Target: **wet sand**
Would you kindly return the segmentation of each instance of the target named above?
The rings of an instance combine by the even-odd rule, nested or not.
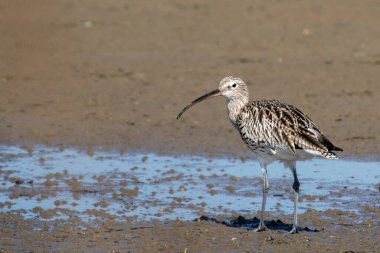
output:
[[[378,77],[380,65],[380,21],[378,17],[380,5],[372,1],[353,2],[331,1],[325,4],[313,1],[292,2],[272,1],[258,2],[204,1],[92,1],[57,1],[39,0],[28,3],[18,0],[0,3],[0,32],[2,39],[0,46],[0,143],[25,147],[30,150],[37,144],[65,147],[80,147],[91,153],[99,147],[120,152],[152,152],[164,154],[200,154],[206,156],[231,156],[247,158],[249,153],[228,120],[224,100],[220,98],[208,101],[193,108],[177,122],[175,115],[192,99],[216,87],[222,77],[229,75],[241,76],[249,85],[252,99],[273,98],[295,105],[311,117],[333,142],[345,150],[341,157],[345,159],[380,159],[379,123],[380,93]],[[92,251],[171,252],[268,252],[288,251],[335,252],[353,251],[376,252],[379,241],[379,225],[368,226],[369,222],[352,225],[336,225],[336,219],[341,219],[338,224],[351,224],[349,215],[322,213],[311,210],[300,217],[308,227],[325,227],[318,233],[304,232],[291,238],[276,230],[258,234],[248,230],[205,221],[125,222],[108,221],[95,227],[84,223],[81,229],[73,228],[76,220],[48,222],[37,219],[30,220],[2,211],[1,216],[0,250],[7,252],[29,249],[37,251]],[[371,213],[379,215],[378,206]]]
[[[380,91],[378,77],[380,62],[379,5],[371,1],[356,3],[333,1],[323,5],[313,1],[293,2],[269,1],[253,3],[246,1],[238,5],[231,2],[171,1],[157,3],[153,1],[106,1],[57,1],[53,4],[49,1],[38,0],[26,7],[23,1],[3,2],[1,6],[0,31],[4,38],[1,44],[0,142],[11,144],[41,144],[79,146],[100,146],[134,151],[139,150],[169,153],[176,152],[220,155],[227,154],[234,155],[247,154],[247,150],[228,120],[224,98],[218,98],[193,108],[178,122],[175,118],[178,112],[194,98],[217,87],[220,80],[227,75],[238,75],[248,82],[252,99],[273,98],[295,105],[309,115],[334,143],[344,148],[343,158],[354,155],[378,157],[380,151],[379,126]]]
[[[51,148],[46,146],[35,146],[33,150],[0,145],[0,176],[2,180],[0,187],[0,221],[2,228],[1,249],[14,251],[30,249],[54,251],[96,248],[100,252],[109,250],[139,252],[201,252],[247,252],[289,250],[295,247],[300,253],[308,250],[322,252],[361,251],[374,252],[379,242],[380,210],[378,162],[327,161],[323,160],[299,163],[299,174],[302,184],[299,201],[299,235],[287,235],[292,228],[293,194],[291,188],[292,181],[290,173],[277,164],[270,168],[271,188],[266,207],[265,223],[270,230],[259,234],[253,231],[259,225],[259,211],[261,204],[261,171],[252,169],[259,166],[257,162],[248,160],[186,156],[160,156],[153,154],[121,154],[96,150],[91,153],[70,149]],[[342,176],[343,169],[347,172]]]
[[[57,252],[65,251],[70,252],[191,252],[332,252],[378,252],[379,234],[378,229],[361,224],[351,225],[348,219],[347,223],[336,224],[333,220],[337,217],[322,218],[320,213],[315,214],[311,212],[307,215],[301,215],[300,219],[308,219],[310,224],[324,225],[328,230],[317,232],[304,232],[294,235],[284,235],[283,231],[259,233],[242,228],[234,228],[210,222],[200,221],[188,222],[180,221],[140,223],[133,224],[124,222],[108,221],[101,226],[93,227],[89,226],[84,229],[75,229],[63,222],[54,222],[48,226],[42,222],[30,220],[17,223],[17,217],[1,214],[2,218],[13,222],[14,226],[3,226],[2,235],[7,240],[2,240],[2,247],[6,253],[16,250],[35,249],[36,251]]]

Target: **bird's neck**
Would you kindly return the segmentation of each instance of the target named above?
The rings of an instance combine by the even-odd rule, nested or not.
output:
[[[248,97],[239,97],[235,98],[232,98],[227,100],[227,105],[229,117],[232,123],[235,124],[236,124],[236,120],[241,110],[248,102]]]

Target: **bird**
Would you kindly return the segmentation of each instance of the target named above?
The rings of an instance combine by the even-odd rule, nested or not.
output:
[[[336,146],[329,140],[309,117],[296,107],[276,100],[263,100],[249,101],[249,93],[247,85],[240,77],[228,76],[221,80],[218,88],[199,97],[183,108],[181,112],[177,115],[177,120],[181,117],[183,113],[196,104],[209,98],[220,96],[226,97],[228,117],[232,124],[240,134],[240,136],[247,146],[256,156],[259,162],[262,174],[263,181],[262,194],[263,192],[259,226],[254,230],[258,232],[267,230],[264,221],[264,216],[267,197],[270,187],[267,172],[267,166],[274,161],[280,161],[285,167],[290,169],[294,178],[292,187],[294,194],[293,224],[289,234],[299,233],[297,216],[298,200],[300,189],[300,183],[297,175],[296,162],[311,159],[315,157],[322,157],[328,159],[338,159],[337,154],[333,151],[342,151],[344,150]]]

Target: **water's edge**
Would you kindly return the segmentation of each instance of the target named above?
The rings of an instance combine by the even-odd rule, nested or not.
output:
[[[257,161],[240,159],[181,155],[172,157],[150,153],[142,154],[124,154],[94,150],[83,151],[78,149],[41,146],[25,149],[19,147],[2,145],[0,149],[0,177],[3,179],[0,186],[0,212],[15,212],[21,214],[26,218],[51,219],[68,219],[74,216],[84,219],[115,218],[120,220],[133,218],[145,220],[154,219],[193,219],[205,214],[220,215],[241,215],[252,216],[256,215],[261,206],[261,172]],[[309,209],[318,210],[338,209],[357,214],[367,210],[377,210],[379,203],[380,163],[374,161],[328,160],[317,159],[310,161],[298,162],[297,166],[301,187],[301,193],[299,209],[301,214]],[[292,213],[293,207],[292,177],[290,171],[284,169],[280,163],[273,163],[268,168],[271,187],[268,199],[267,210],[271,213]]]

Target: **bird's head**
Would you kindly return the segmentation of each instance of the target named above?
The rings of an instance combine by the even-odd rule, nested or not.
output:
[[[228,100],[239,99],[248,98],[248,90],[247,86],[243,80],[241,78],[237,77],[230,76],[224,78],[220,81],[219,88],[220,93],[221,91],[221,95],[225,96]]]
[[[244,81],[240,78],[238,77],[229,76],[224,78],[220,81],[219,88],[207,93],[191,102],[190,104],[183,108],[183,110],[178,114],[177,119],[179,119],[184,112],[194,105],[204,100],[209,98],[223,95],[228,101],[236,99],[241,99],[245,101],[248,100],[248,90],[247,86]]]

